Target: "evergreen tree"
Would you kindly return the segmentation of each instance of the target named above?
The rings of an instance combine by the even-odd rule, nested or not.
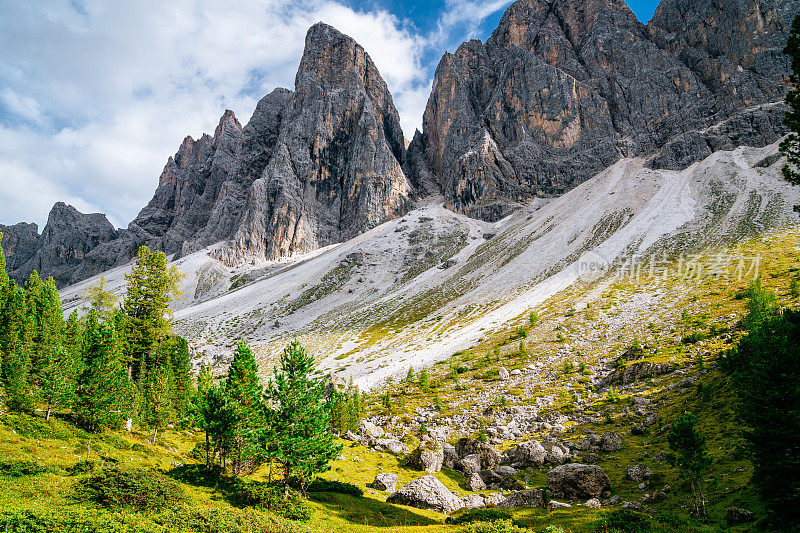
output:
[[[328,470],[330,461],[340,453],[341,447],[334,442],[334,438],[329,429],[330,418],[323,401],[326,380],[313,377],[314,361],[305,351],[298,341],[294,340],[285,348],[268,390],[268,395],[274,407],[271,414],[271,425],[268,429],[268,440],[273,443],[268,453],[282,466],[286,491],[291,480],[296,480],[303,486],[314,474]]]
[[[206,462],[208,470],[213,467],[215,457],[220,456],[224,467],[227,454],[231,447],[234,437],[237,421],[237,413],[225,391],[224,387],[217,385],[211,385],[202,397],[198,397],[197,408],[197,422],[199,427],[205,431],[206,453]]]
[[[179,421],[184,419],[188,412],[190,398],[192,391],[192,386],[190,372],[191,356],[189,350],[188,342],[182,337],[176,335],[170,338],[170,343],[171,347],[170,354],[170,365],[173,378],[172,397],[172,408]]]
[[[116,294],[107,289],[107,279],[102,275],[97,284],[89,286],[84,293],[84,297],[89,303],[91,309],[95,310],[100,320],[105,321],[111,320],[115,315],[119,298]]]
[[[91,431],[117,426],[127,415],[126,404],[130,401],[128,385],[123,368],[120,363],[119,344],[113,324],[99,323],[97,314],[91,310],[86,321],[84,348],[85,367],[81,375],[76,393],[77,397],[73,410],[80,423]]]
[[[168,364],[155,369],[147,380],[144,398],[143,421],[153,432],[151,443],[156,445],[158,431],[166,425],[174,416],[172,392],[174,387],[171,368]]]
[[[789,109],[784,119],[784,123],[789,128],[789,133],[779,147],[787,159],[787,163],[782,170],[785,179],[795,185],[800,185],[800,14],[794,18],[784,53],[790,56],[791,62],[791,72],[790,79],[793,85],[792,89],[787,93],[786,102]],[[799,209],[796,205],[795,210]]]
[[[255,434],[257,428],[263,425],[264,421],[263,396],[263,388],[259,383],[257,363],[248,344],[243,340],[238,343],[230,366],[225,384],[225,391],[236,414],[237,422],[235,427],[230,455],[232,472],[237,475],[248,473],[260,464],[261,460]]]
[[[24,290],[11,280],[3,288],[3,298],[4,305],[0,312],[0,353],[2,353],[2,380],[5,391],[5,403],[10,409],[17,410],[32,408],[32,401],[29,377],[30,367],[29,337],[27,333],[26,301]]]
[[[703,477],[705,472],[711,464],[711,459],[707,456],[705,444],[706,437],[700,433],[696,427],[696,421],[694,415],[686,412],[673,423],[667,437],[670,448],[675,455],[672,462],[679,468],[681,475],[689,481],[693,500],[694,513],[702,517],[706,516],[705,505],[705,498],[703,490]]]
[[[148,374],[156,369],[158,348],[161,342],[172,333],[170,323],[171,316],[169,306],[171,302],[180,297],[178,286],[181,277],[175,266],[168,266],[166,256],[163,252],[158,251],[154,252],[144,245],[139,250],[137,257],[133,264],[131,273],[124,275],[128,283],[124,306],[125,347],[128,357],[128,375],[133,380],[145,381]]]
[[[774,295],[762,289],[755,291],[751,289],[748,320],[743,321],[747,326],[747,334],[722,361],[722,368],[730,374],[738,397],[738,410],[744,423],[744,432],[754,465],[753,481],[768,509],[773,523],[779,530],[797,530],[800,526],[800,310],[787,309],[779,313],[774,303]]]

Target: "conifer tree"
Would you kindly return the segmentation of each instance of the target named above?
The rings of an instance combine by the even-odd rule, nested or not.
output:
[[[192,388],[190,369],[191,356],[189,350],[188,342],[182,337],[176,335],[170,338],[170,364],[172,376],[172,407],[173,411],[179,420],[184,418],[187,415]]]
[[[206,453],[206,463],[208,469],[212,469],[216,455],[220,455],[224,467],[227,453],[233,442],[237,420],[236,411],[223,387],[215,384],[209,387],[202,396],[197,399],[197,425],[205,431]]]
[[[283,467],[284,482],[287,492],[290,481],[295,480],[304,486],[314,474],[328,470],[330,461],[340,453],[341,447],[334,442],[334,438],[329,429],[330,418],[323,401],[326,380],[313,377],[314,361],[305,351],[298,341],[294,340],[285,348],[267,393],[274,407],[271,413],[271,423],[267,440],[272,443],[268,453]]]
[[[85,366],[80,378],[75,405],[73,409],[80,423],[89,430],[95,431],[116,426],[127,416],[127,405],[130,399],[128,385],[120,360],[118,339],[113,324],[99,323],[96,312],[90,311],[86,321],[84,348]]]
[[[144,381],[148,373],[155,370],[158,347],[163,340],[171,334],[169,304],[181,296],[177,286],[181,278],[175,266],[168,266],[166,256],[163,252],[153,251],[142,245],[133,264],[131,273],[124,275],[128,283],[124,306],[125,347],[128,357],[128,374],[131,379]]]
[[[779,147],[787,159],[787,163],[782,170],[785,179],[795,185],[800,185],[800,15],[796,15],[793,21],[784,53],[790,56],[791,64],[791,71],[790,80],[794,86],[787,92],[786,103],[789,109],[784,119],[784,123],[789,129],[789,133]],[[796,205],[795,210],[799,209]]]
[[[105,321],[111,320],[116,313],[117,305],[119,298],[116,294],[108,290],[106,276],[101,276],[97,284],[88,286],[84,294],[84,298],[89,302],[90,308],[96,311],[100,320]]]
[[[705,497],[703,489],[703,478],[705,472],[711,464],[711,460],[707,455],[705,443],[707,438],[696,429],[696,420],[693,414],[685,413],[673,423],[667,437],[670,449],[676,454],[672,462],[679,468],[681,475],[689,481],[693,500],[692,502],[695,514],[701,517],[706,516],[705,503]]]
[[[156,445],[158,431],[164,427],[174,415],[172,398],[173,382],[173,377],[170,365],[164,365],[157,368],[152,372],[147,381],[144,397],[144,411],[143,416],[145,424],[152,429],[153,433],[151,443]]]
[[[27,331],[26,303],[24,290],[11,280],[3,288],[3,297],[4,305],[0,312],[0,353],[2,353],[2,380],[5,391],[5,403],[10,409],[17,410],[26,409],[32,407],[31,391],[29,378],[30,362],[29,341]]]
[[[233,473],[237,475],[245,473],[251,470],[261,462],[258,451],[255,432],[263,423],[264,410],[262,405],[263,389],[259,382],[257,364],[250,347],[243,339],[238,343],[230,366],[225,384],[225,391],[236,414],[237,422],[235,427],[230,455]]]

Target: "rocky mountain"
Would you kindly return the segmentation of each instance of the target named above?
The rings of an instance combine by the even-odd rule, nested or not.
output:
[[[402,169],[404,145],[398,114],[386,85],[368,54],[354,40],[322,22],[308,30],[304,53],[296,78],[296,89],[276,143],[274,154],[261,177],[253,183],[244,217],[231,246],[217,250],[217,257],[229,263],[236,263],[247,257],[274,259],[312,250],[353,237],[406,211],[411,190]]]
[[[782,53],[791,17],[800,9],[800,0],[741,0],[721,2],[662,1],[649,25],[641,25],[623,0],[518,0],[509,7],[486,43],[473,40],[444,55],[436,71],[432,90],[423,118],[423,125],[406,150],[397,112],[387,86],[368,54],[351,38],[322,23],[309,28],[293,91],[279,88],[262,98],[244,128],[231,111],[225,111],[213,135],[186,137],[176,153],[166,161],[153,198],[128,227],[109,239],[90,239],[79,247],[82,257],[57,265],[60,284],[72,283],[129,262],[142,244],[182,257],[213,245],[212,256],[228,266],[285,258],[344,241],[411,210],[414,199],[442,193],[445,207],[478,220],[497,221],[537,198],[560,196],[625,157],[644,157],[648,168],[680,170],[718,151],[771,144],[782,135],[788,59]],[[11,260],[19,270],[41,250],[36,229],[18,225],[7,229]]]
[[[423,118],[423,133],[416,136],[409,150],[409,171],[416,181],[432,180],[438,183],[445,195],[446,204],[455,211],[486,220],[498,220],[533,197],[560,195],[622,157],[657,154],[651,166],[678,170],[714,151],[745,144],[762,146],[777,139],[782,133],[782,107],[765,105],[782,99],[789,62],[781,52],[791,20],[800,7],[796,0],[724,2],[663,1],[648,26],[641,25],[623,0],[518,0],[507,9],[497,28],[485,44],[475,40],[462,44],[454,54],[445,54],[436,71],[432,92]]]
[[[62,286],[73,280],[73,274],[83,263],[88,253],[99,246],[114,241],[118,236],[118,232],[103,214],[98,213],[84,214],[72,206],[58,201],[52,208],[42,234],[37,234],[37,225],[22,223],[0,229],[4,236],[2,243],[7,255],[7,265],[12,277],[22,284],[35,269],[43,276],[52,276],[58,285]]]

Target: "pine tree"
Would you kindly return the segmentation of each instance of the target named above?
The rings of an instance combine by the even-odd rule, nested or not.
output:
[[[179,420],[183,419],[187,415],[190,398],[192,391],[192,386],[190,372],[191,356],[189,350],[188,342],[182,337],[176,335],[171,338],[170,365],[173,378],[172,398],[173,410]]]
[[[784,50],[785,54],[789,55],[791,59],[791,73],[790,77],[793,87],[787,94],[786,103],[789,109],[783,121],[790,131],[780,145],[780,149],[787,158],[787,162],[782,171],[785,179],[794,185],[800,185],[800,15],[796,15],[793,21],[788,40]],[[799,209],[796,205],[795,210]]]
[[[111,320],[116,312],[119,297],[114,292],[107,290],[107,279],[102,275],[97,284],[89,286],[84,293],[84,297],[89,303],[90,308],[96,311],[100,320],[105,321]]]
[[[267,440],[272,442],[269,452],[272,458],[282,465],[286,490],[292,480],[296,480],[303,486],[314,474],[328,470],[330,461],[340,453],[342,447],[335,443],[333,435],[329,430],[329,415],[322,400],[325,389],[325,380],[312,377],[314,370],[314,360],[305,351],[298,341],[294,340],[285,348],[267,393],[275,406],[271,414],[271,425],[267,430],[269,434]]]
[[[169,304],[181,296],[178,287],[181,277],[175,266],[168,266],[165,254],[159,251],[154,252],[144,245],[139,250],[137,257],[133,264],[131,273],[124,275],[128,283],[124,306],[125,347],[128,357],[128,375],[133,380],[141,380],[157,368],[156,360],[158,348],[161,342],[172,333],[170,322],[171,318]]]
[[[228,450],[230,450],[234,437],[237,420],[236,411],[225,391],[224,387],[217,385],[211,385],[205,392],[202,397],[198,397],[197,406],[197,425],[205,431],[206,451],[206,463],[208,469],[212,469],[215,457],[220,455],[224,467]]]
[[[99,323],[96,312],[90,311],[86,321],[84,348],[85,366],[79,380],[79,385],[76,392],[77,398],[73,409],[80,423],[89,430],[94,431],[119,425],[127,416],[127,407],[130,401],[130,392],[123,368],[120,363],[119,344],[113,324]]]
[[[674,422],[667,436],[670,448],[675,454],[673,462],[679,468],[681,475],[689,481],[693,499],[694,513],[701,517],[706,516],[705,503],[705,498],[703,490],[703,478],[705,472],[711,464],[711,459],[707,456],[705,444],[707,438],[696,429],[696,420],[693,414],[685,413]]]
[[[171,369],[170,365],[164,365],[155,369],[150,375],[145,386],[143,417],[145,424],[152,429],[153,433],[151,443],[156,445],[158,431],[166,425],[174,416],[172,392],[174,387]]]
[[[28,326],[26,314],[25,291],[12,280],[3,288],[3,297],[4,305],[0,313],[0,353],[2,353],[2,380],[5,390],[5,403],[10,409],[17,410],[32,408],[32,400],[29,376],[30,368],[30,360]]]
[[[230,366],[225,384],[225,391],[236,413],[237,419],[231,451],[231,465],[234,474],[239,475],[253,470],[260,462],[255,432],[257,428],[263,424],[264,411],[263,406],[263,388],[260,384],[258,376],[258,367],[250,346],[243,340],[238,343]]]

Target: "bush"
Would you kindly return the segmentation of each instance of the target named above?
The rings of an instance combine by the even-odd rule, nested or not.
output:
[[[466,533],[529,533],[530,530],[517,526],[510,520],[497,520],[499,521],[487,522],[477,522],[469,524],[463,531]]]
[[[0,460],[0,475],[11,477],[22,477],[36,475],[44,472],[48,469],[46,467],[34,461],[18,459],[12,459],[10,460]]]
[[[600,523],[594,528],[597,533],[613,532],[642,533],[649,533],[654,530],[651,518],[645,514],[623,509],[618,509],[613,511]]]
[[[112,467],[104,469],[98,474],[78,481],[75,487],[75,496],[80,499],[92,501],[109,509],[133,508],[137,510],[159,510],[183,501],[183,496],[181,488],[175,481],[154,470]]]
[[[311,518],[313,509],[310,505],[297,491],[290,489],[288,496],[285,495],[283,487],[267,483],[255,481],[240,481],[236,489],[236,493],[239,503],[246,506],[253,506],[266,509],[286,519],[305,521]]]
[[[313,493],[326,492],[339,493],[359,497],[363,496],[363,490],[353,484],[336,481],[330,481],[317,479],[309,484],[307,491]]]
[[[91,460],[83,460],[77,462],[66,470],[70,474],[68,475],[75,476],[90,473],[94,470],[96,465],[95,461]]]
[[[511,513],[507,511],[492,509],[470,509],[470,510],[448,518],[447,523],[455,525],[466,524],[474,522],[482,522],[504,520],[511,520]]]

